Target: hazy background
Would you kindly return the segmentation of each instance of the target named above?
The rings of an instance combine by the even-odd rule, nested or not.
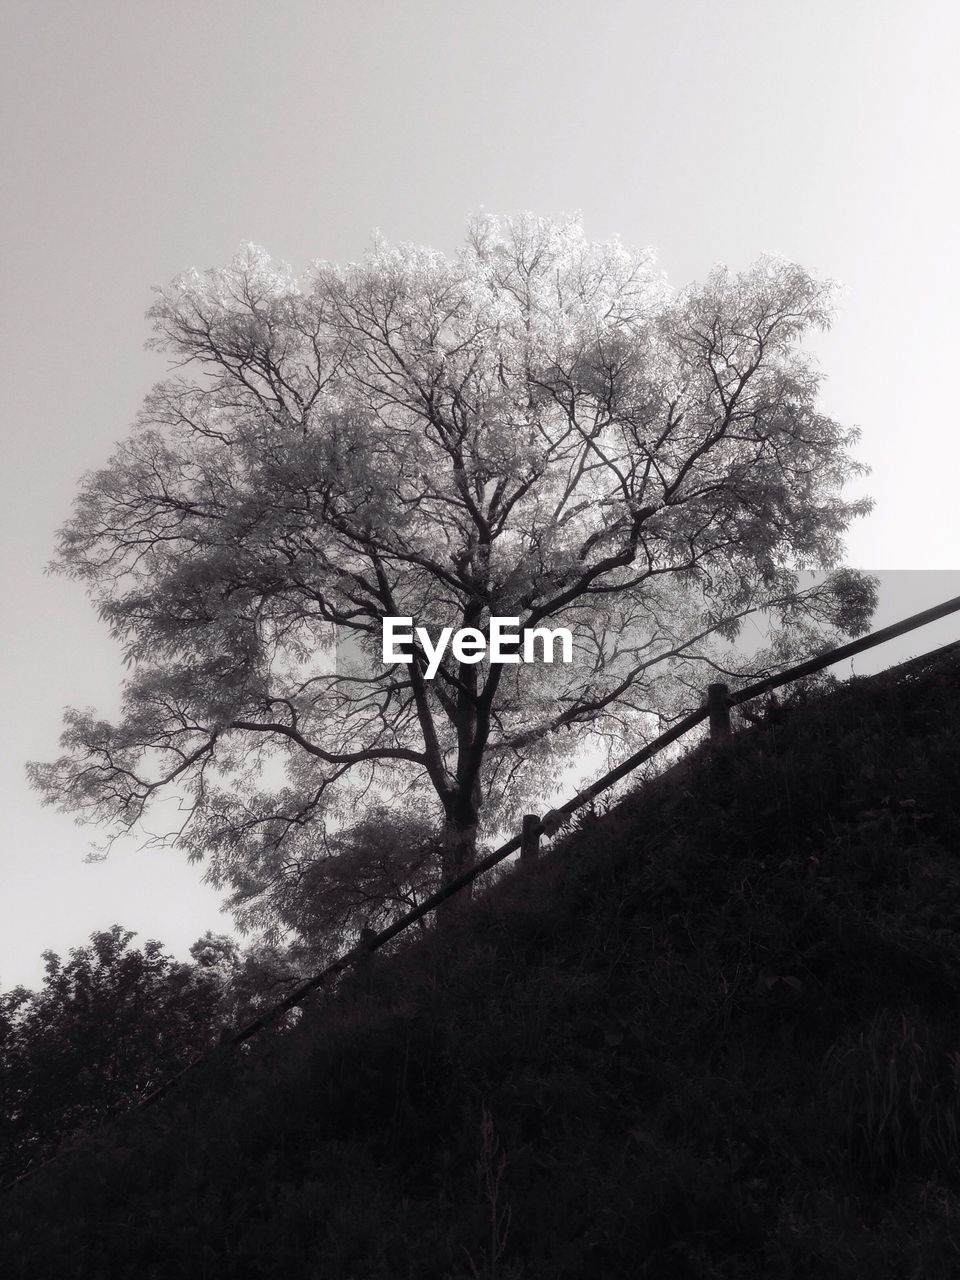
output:
[[[188,268],[223,264],[248,239],[295,265],[360,257],[373,230],[452,251],[481,205],[496,213],[582,211],[587,235],[655,246],[673,284],[684,284],[720,260],[741,268],[765,249],[780,252],[848,286],[837,326],[815,345],[827,377],[823,406],[843,422],[864,427],[859,456],[875,470],[860,488],[877,498],[877,511],[851,531],[848,563],[885,572],[879,626],[959,591],[958,556],[956,377],[958,338],[958,7],[946,0],[739,0],[539,2],[532,0],[257,0],[244,3],[186,0],[2,0],[2,31],[2,437],[0,813],[0,986],[38,981],[42,948],[63,951],[116,921],[181,953],[207,928],[227,929],[215,896],[180,853],[118,848],[106,864],[84,865],[88,834],[39,804],[24,782],[23,761],[55,755],[64,703],[115,711],[122,672],[117,651],[77,585],[41,574],[83,471],[103,464],[165,363],[142,350],[151,287]],[[865,656],[855,667],[863,673],[960,635],[957,619]]]

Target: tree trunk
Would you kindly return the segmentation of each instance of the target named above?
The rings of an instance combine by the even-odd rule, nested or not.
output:
[[[446,885],[457,876],[472,867],[476,859],[477,825],[473,815],[448,815],[444,824],[441,857],[441,884]],[[452,919],[472,894],[472,885],[468,885],[437,908],[437,921]]]

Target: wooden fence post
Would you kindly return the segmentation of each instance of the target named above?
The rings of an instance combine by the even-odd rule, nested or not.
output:
[[[353,964],[353,970],[364,989],[368,989],[371,975],[371,963],[373,953],[371,943],[376,939],[377,935],[373,929],[365,926],[361,930],[356,952],[356,957]]]
[[[707,693],[707,704],[709,715],[710,738],[713,745],[719,745],[728,741],[732,735],[729,702],[729,688],[727,684],[720,682],[708,684]]]
[[[520,856],[522,862],[532,862],[537,858],[539,851],[540,832],[534,829],[539,825],[540,819],[537,814],[525,814],[522,819]]]

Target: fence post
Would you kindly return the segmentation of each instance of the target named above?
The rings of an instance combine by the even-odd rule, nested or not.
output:
[[[537,814],[525,814],[522,819],[521,838],[521,848],[520,853],[522,862],[532,862],[537,858],[539,851],[540,832],[534,829],[539,825],[540,819]]]
[[[713,745],[719,745],[728,741],[732,735],[729,702],[729,688],[727,684],[720,682],[708,684],[707,693],[707,704],[709,715],[710,738]]]
[[[371,975],[371,968],[372,954],[371,943],[376,939],[377,935],[373,929],[365,926],[361,929],[353,965],[353,970],[364,989],[368,989]]]

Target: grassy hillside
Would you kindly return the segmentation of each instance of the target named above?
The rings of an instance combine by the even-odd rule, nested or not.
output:
[[[155,1109],[116,1126],[3,1197],[0,1215],[8,1277],[305,1278],[340,1280],[597,1277],[936,1277],[960,1274],[960,662],[957,651],[851,684],[739,736],[722,759],[701,758],[582,823],[531,871],[508,876],[472,907],[457,930],[381,957],[282,1036],[268,1037],[240,1062],[209,1068]]]

